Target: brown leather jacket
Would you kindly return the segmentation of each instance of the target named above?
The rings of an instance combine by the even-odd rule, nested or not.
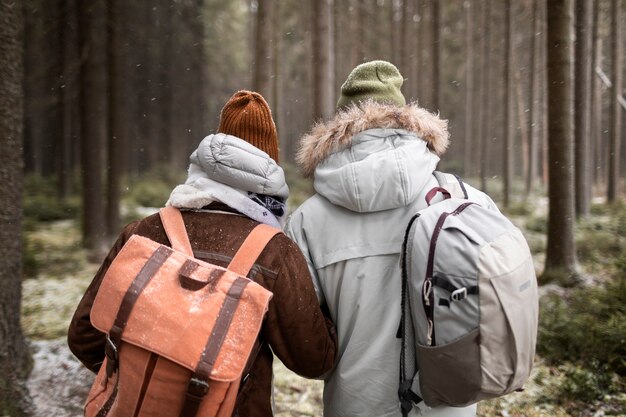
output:
[[[261,331],[262,347],[239,394],[235,415],[242,417],[261,417],[272,416],[272,363],[274,354],[291,370],[302,376],[313,378],[321,376],[333,367],[337,350],[336,332],[332,323],[321,311],[310,277],[306,261],[297,246],[286,235],[280,234],[272,239],[257,260],[248,277],[274,293]],[[71,350],[82,363],[93,372],[97,372],[104,359],[105,335],[94,328],[90,322],[90,311],[101,282],[111,262],[131,235],[136,234],[147,237],[161,244],[170,245],[158,214],[130,224],[125,228],[102,264],[79,304],[70,325],[68,333],[68,343]],[[191,244],[196,258],[221,266],[226,267],[237,250],[257,222],[240,215],[216,211],[183,211],[183,216]],[[219,206],[220,210],[233,211],[224,206]]]

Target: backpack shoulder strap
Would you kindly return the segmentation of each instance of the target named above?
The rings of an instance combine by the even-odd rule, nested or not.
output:
[[[439,171],[434,171],[433,174],[441,187],[448,191],[453,198],[468,199],[468,195],[463,182],[457,175],[448,173],[444,173]]]
[[[179,209],[171,206],[168,206],[160,209],[159,213],[164,229],[173,249],[177,251],[182,252],[190,256],[194,256],[192,249],[181,213]]]
[[[246,276],[270,240],[278,233],[282,233],[280,229],[264,224],[259,224],[252,230],[234,256],[227,269],[236,273],[242,276]]]

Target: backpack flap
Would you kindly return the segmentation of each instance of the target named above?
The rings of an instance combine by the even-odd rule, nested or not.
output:
[[[125,297],[137,297],[131,312],[127,313],[126,323],[122,323],[122,340],[158,354],[192,371],[196,370],[200,357],[206,358],[208,338],[220,339],[214,352],[209,352],[214,363],[209,375],[212,379],[220,381],[233,381],[240,377],[263,321],[272,293],[250,280],[234,272],[204,262],[138,235],[133,235],[117,255],[104,277],[92,307],[91,320],[94,327],[107,334],[117,325],[116,320],[120,314],[120,307]],[[225,321],[219,316],[229,316]]]

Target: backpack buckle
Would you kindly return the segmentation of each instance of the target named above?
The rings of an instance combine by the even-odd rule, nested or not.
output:
[[[105,354],[107,358],[106,371],[107,378],[110,378],[117,370],[119,356],[117,347],[115,343],[111,339],[107,333],[106,337]]]
[[[463,287],[452,292],[450,299],[453,301],[461,301],[466,298],[467,294],[467,288]]]
[[[209,385],[207,381],[204,381],[198,378],[193,377],[189,381],[188,392],[195,396],[201,398],[205,396],[209,389]]]

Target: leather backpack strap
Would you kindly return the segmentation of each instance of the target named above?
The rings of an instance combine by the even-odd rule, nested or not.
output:
[[[202,401],[209,390],[209,381],[211,372],[215,363],[233,317],[245,288],[250,281],[244,278],[238,277],[231,286],[224,302],[219,311],[213,331],[208,340],[197,366],[190,379],[180,417],[195,417]],[[246,276],[268,243],[281,230],[261,223],[255,227],[246,238],[228,266],[229,270],[241,276]]]
[[[279,229],[265,224],[259,224],[250,233],[234,256],[227,269],[236,273],[242,276],[246,276],[270,240],[277,234],[283,232]]]
[[[160,209],[159,213],[164,229],[173,249],[193,257],[193,252],[186,230],[182,215],[179,209],[171,206],[168,206]]]

